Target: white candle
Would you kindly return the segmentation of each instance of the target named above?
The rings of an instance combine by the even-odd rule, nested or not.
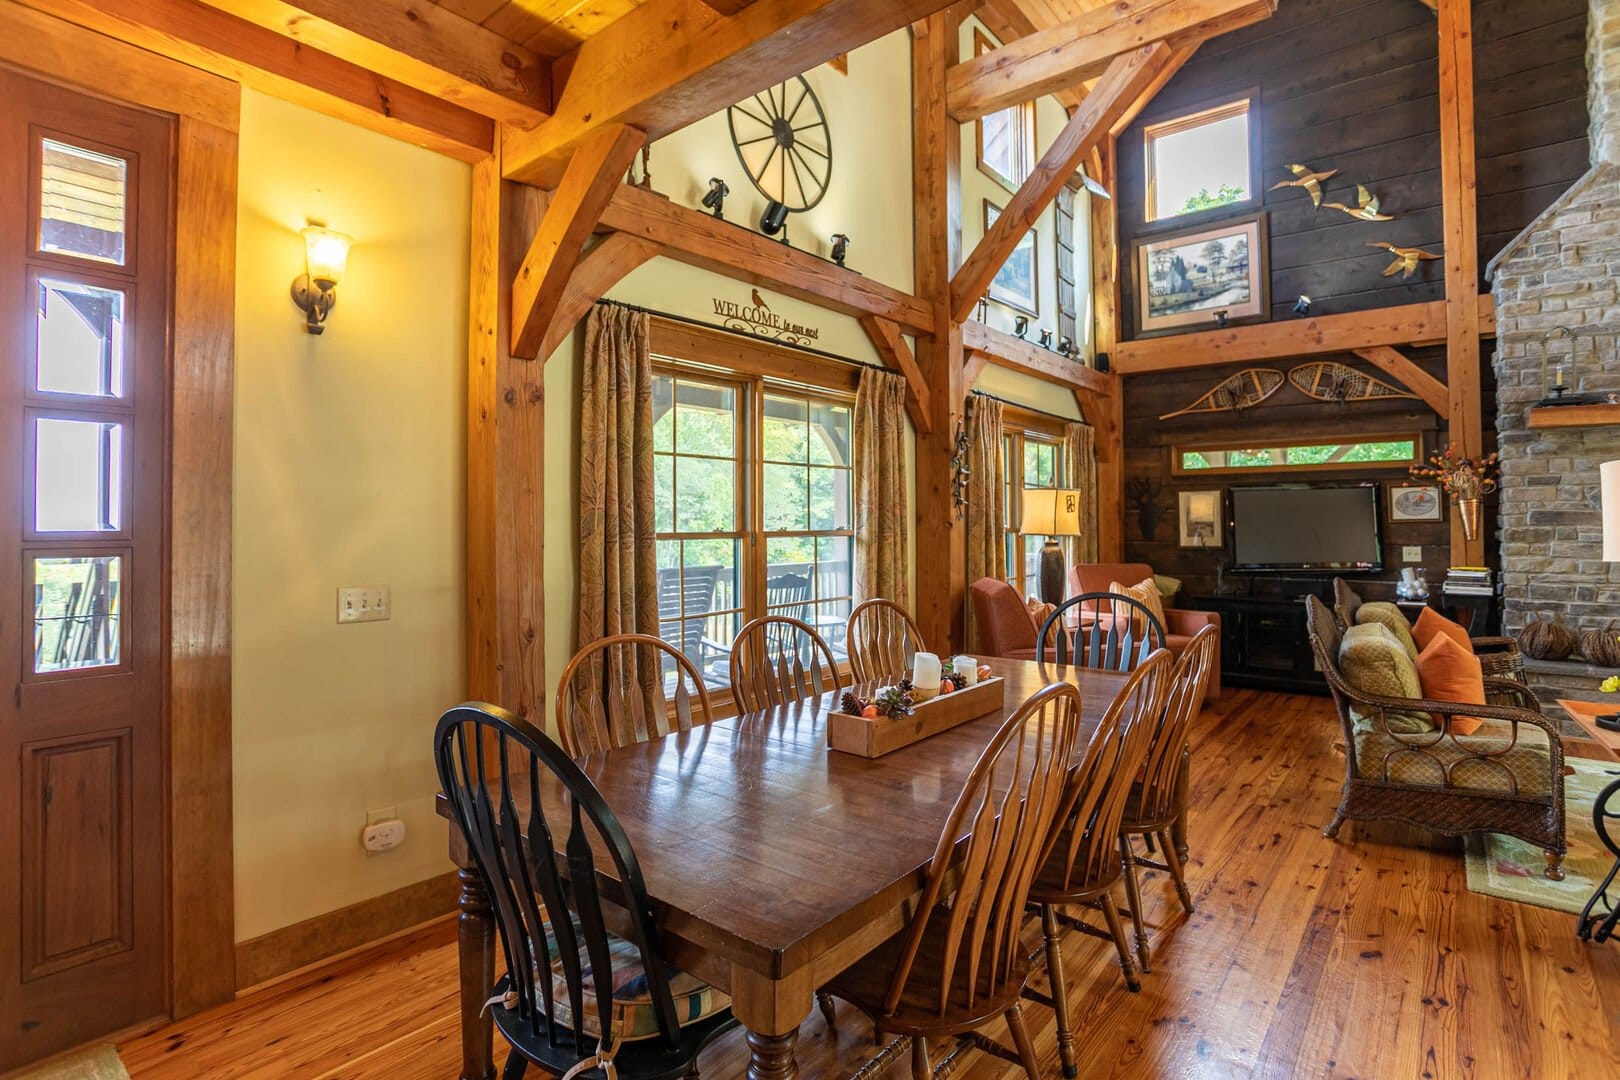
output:
[[[954,679],[958,687],[966,687],[975,685],[977,681],[977,660],[973,657],[965,655],[960,655],[953,658]]]
[[[938,655],[927,652],[919,652],[915,655],[912,674],[912,684],[915,689],[926,691],[936,691],[940,688],[942,664]]]

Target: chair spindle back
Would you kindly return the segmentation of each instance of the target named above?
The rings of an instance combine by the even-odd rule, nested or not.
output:
[[[1219,631],[1214,625],[1205,625],[1191,640],[1175,664],[1170,677],[1166,703],[1148,745],[1138,800],[1138,813],[1143,820],[1167,820],[1175,815],[1177,778],[1181,760],[1186,749],[1192,721],[1199,715],[1214,670]]]
[[[730,651],[729,666],[734,696],[740,711],[747,712],[762,710],[841,690],[842,683],[829,646],[811,626],[797,619],[771,614],[751,621],[739,631]]]
[[[573,758],[656,739],[675,731],[689,730],[695,723],[708,724],[714,719],[706,687],[691,660],[661,638],[643,634],[621,634],[598,639],[577,652],[564,670],[555,699],[557,729],[563,746]]]
[[[1048,661],[1048,648],[1052,646],[1056,664],[1124,672],[1132,671],[1154,651],[1166,647],[1166,631],[1157,616],[1144,604],[1134,598],[1108,592],[1080,594],[1067,600],[1053,611],[1042,624],[1037,640],[1037,658],[1042,664]],[[1078,624],[1071,635],[1065,628],[1066,612],[1078,608]]]
[[[869,599],[856,606],[846,621],[846,647],[850,660],[854,682],[869,682],[909,673],[916,653],[924,650],[922,636],[916,623],[903,608],[886,599]]]

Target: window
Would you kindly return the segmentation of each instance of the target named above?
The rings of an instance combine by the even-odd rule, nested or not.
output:
[[[977,162],[979,169],[1010,191],[1016,191],[1030,174],[1035,158],[1035,114],[1033,102],[1025,102],[985,116],[976,123]],[[976,29],[974,33],[975,56],[994,50],[996,43]]]
[[[1259,183],[1253,172],[1258,156],[1253,151],[1251,124],[1254,99],[1246,97],[1146,126],[1144,132],[1146,163],[1146,219],[1153,221],[1256,201]]]
[[[654,381],[655,515],[661,636],[681,650],[713,686],[727,684],[725,662],[736,633],[746,621],[765,614],[787,615],[810,624],[828,641],[837,659],[844,659],[844,625],[851,608],[853,543],[852,400],[842,393],[791,387],[757,376],[720,374],[675,362],[658,361]]]
[[[1353,467],[1402,468],[1417,462],[1421,441],[1416,435],[1374,436],[1339,442],[1316,441],[1255,446],[1216,445],[1208,446],[1177,446],[1174,452],[1174,471],[1179,474],[1230,472],[1285,472],[1340,469]]]
[[[1056,434],[1038,430],[1016,429],[1008,422],[1009,433],[1004,437],[1004,464],[1005,486],[1004,516],[1006,535],[1006,579],[1024,596],[1038,591],[1040,553],[1046,537],[1019,534],[1024,491],[1057,488],[1062,464],[1062,447]]]

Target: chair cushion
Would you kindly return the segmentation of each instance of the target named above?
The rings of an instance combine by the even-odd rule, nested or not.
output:
[[[1341,672],[1348,683],[1361,693],[1394,698],[1418,698],[1423,694],[1415,665],[1402,646],[1382,623],[1372,622],[1349,628],[1343,635],[1338,659]],[[1436,725],[1428,714],[1414,709],[1411,713],[1392,711],[1386,714],[1388,729],[1404,733],[1415,734],[1433,731]],[[1361,712],[1352,710],[1359,717]]]
[[[1443,635],[1449,637],[1471,654],[1475,652],[1474,644],[1467,630],[1459,624],[1447,618],[1432,608],[1425,606],[1411,631],[1420,652],[1428,647],[1437,635]]]
[[[1150,576],[1132,585],[1126,586],[1117,581],[1111,581],[1107,590],[1110,593],[1134,599],[1144,605],[1154,616],[1162,628],[1165,622],[1163,606],[1155,580]],[[1146,618],[1140,610],[1130,607],[1133,635],[1139,636],[1146,633],[1148,626]]]
[[[1412,633],[1411,626],[1406,616],[1395,604],[1386,602],[1363,603],[1357,610],[1356,615],[1357,624],[1377,623],[1386,627],[1397,641],[1405,650],[1409,658],[1415,658],[1419,650]]]
[[[609,934],[608,942],[613,984],[613,1027],[615,1044],[658,1037],[660,1032],[639,949],[633,943]],[[729,996],[694,976],[666,965],[666,971],[678,1023],[683,1027],[707,1018],[731,1006]],[[574,1023],[564,968],[550,920],[545,923],[547,953],[551,958],[551,975],[555,1022],[572,1030]],[[580,964],[583,972],[584,1034],[599,1038],[602,1032],[596,1005],[595,975],[584,949],[578,922],[575,918],[576,939],[581,943]]]
[[[1434,734],[1411,736],[1392,735],[1377,729],[1375,720],[1358,719],[1353,727],[1357,759],[1357,775],[1362,778],[1438,787],[1445,785],[1445,767],[1451,768],[1451,787],[1510,794],[1516,782],[1519,795],[1544,798],[1550,794],[1551,770],[1546,731],[1528,724],[1518,725],[1518,741],[1510,748],[1513,726],[1507,721],[1486,718],[1474,735],[1436,738]],[[1463,760],[1478,752],[1500,752],[1491,763],[1481,760]]]
[[[1431,641],[1420,653],[1415,662],[1424,697],[1437,701],[1484,705],[1486,701],[1481,662],[1473,653],[1457,643],[1448,633],[1437,631]],[[1457,735],[1473,735],[1483,722],[1478,717],[1452,716],[1451,728]]]

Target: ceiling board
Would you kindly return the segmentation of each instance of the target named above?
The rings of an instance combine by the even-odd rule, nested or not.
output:
[[[489,30],[549,58],[556,58],[570,51],[581,42],[641,5],[646,0],[435,0],[438,4],[482,25]]]

